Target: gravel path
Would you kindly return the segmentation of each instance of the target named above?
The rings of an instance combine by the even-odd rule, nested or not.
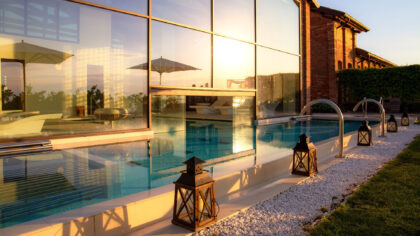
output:
[[[256,205],[231,217],[221,220],[216,224],[198,233],[197,235],[303,235],[302,225],[310,224],[323,214],[321,208],[325,207],[330,211],[351,194],[353,190],[377,172],[384,163],[392,159],[411,142],[416,135],[420,133],[420,125],[412,125],[409,127],[399,128],[399,132],[395,134],[387,134],[387,138],[376,138],[373,147],[362,147],[354,149],[349,152],[345,153],[348,158],[344,159],[336,159],[330,163],[329,167],[312,178],[309,178],[304,181],[281,193],[271,199]]]

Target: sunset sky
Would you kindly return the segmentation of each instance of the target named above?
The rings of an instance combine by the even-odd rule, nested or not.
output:
[[[416,0],[401,0],[397,1],[393,0],[318,0],[319,5],[343,11],[360,21],[371,29],[369,32],[359,34],[357,43],[358,47],[362,48],[399,65],[420,64],[420,1]]]

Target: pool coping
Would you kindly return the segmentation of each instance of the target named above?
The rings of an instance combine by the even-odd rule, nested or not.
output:
[[[16,225],[0,229],[0,235],[43,235],[47,234],[60,235],[71,235],[79,233],[86,235],[117,235],[126,234],[131,232],[151,225],[164,219],[170,218],[172,214],[174,191],[173,185],[166,185],[161,187],[83,207],[65,212],[26,222]],[[218,173],[214,177],[216,181],[216,198],[222,199],[245,189],[270,180],[279,176],[289,173],[291,168],[291,155],[286,155],[275,160],[256,164],[245,169]],[[318,150],[318,162],[323,162],[331,159],[338,150],[338,141],[336,136],[316,143]],[[356,145],[357,131],[353,131],[346,134],[344,138],[346,150]],[[375,137],[379,135],[379,126],[375,125],[372,129]],[[243,161],[247,157],[238,159]],[[236,167],[241,168],[240,164]]]

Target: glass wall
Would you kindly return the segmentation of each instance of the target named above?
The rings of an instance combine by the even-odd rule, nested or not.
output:
[[[148,118],[149,102],[148,86],[161,91],[178,90],[176,94],[184,97],[188,94],[200,95],[201,91],[235,90],[235,96],[245,97],[254,92],[258,106],[252,105],[253,116],[261,119],[296,113],[299,105],[299,6],[292,0],[263,0],[228,0],[87,0],[82,4],[67,0],[1,0],[0,5],[0,72],[1,76],[0,139],[82,133],[153,128],[153,124]],[[195,93],[181,93],[187,88]],[[171,100],[172,93],[168,93],[167,99]],[[151,15],[147,14],[151,2]],[[108,10],[98,5],[113,8]],[[150,19],[152,23],[149,30],[148,26]],[[256,82],[260,90],[256,92]],[[149,75],[149,60],[151,71]]]
[[[152,16],[195,27],[209,31],[211,30],[211,0],[152,0]]]
[[[124,10],[131,11],[143,14],[148,14],[148,0],[86,0],[89,2],[95,3],[115,8]]]
[[[231,89],[251,89],[255,88],[255,56],[254,45],[222,37],[216,36],[214,38],[214,88]]]
[[[193,87],[211,87],[211,35],[193,30],[156,21],[153,21],[152,28],[152,68],[151,79],[152,85],[159,85]]]
[[[248,41],[254,41],[255,37],[255,5],[254,0],[214,0],[214,32],[236,38]]]
[[[0,139],[22,137],[80,133],[143,128],[147,128],[147,71],[132,68],[133,66],[147,62],[147,20],[142,18],[65,1],[55,0],[48,1],[23,0],[19,1],[2,1],[1,5],[0,40],[2,103],[0,114]]]
[[[299,98],[299,57],[269,49],[261,47],[257,47],[257,54],[258,87],[257,96],[257,117],[261,119],[290,115],[295,114],[298,110],[300,105]]]
[[[262,1],[258,1],[257,10],[257,37],[258,43],[267,46],[295,54],[299,54],[299,6],[297,5],[295,0],[264,0]]]

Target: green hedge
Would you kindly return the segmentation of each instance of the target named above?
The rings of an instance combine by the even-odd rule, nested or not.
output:
[[[379,99],[379,97],[388,98],[400,98],[401,100],[402,109],[411,112],[420,112],[420,65],[414,65],[408,66],[379,69],[349,69],[338,72],[338,81],[340,88],[340,105],[345,108],[349,104],[353,104],[353,105],[365,97]]]

